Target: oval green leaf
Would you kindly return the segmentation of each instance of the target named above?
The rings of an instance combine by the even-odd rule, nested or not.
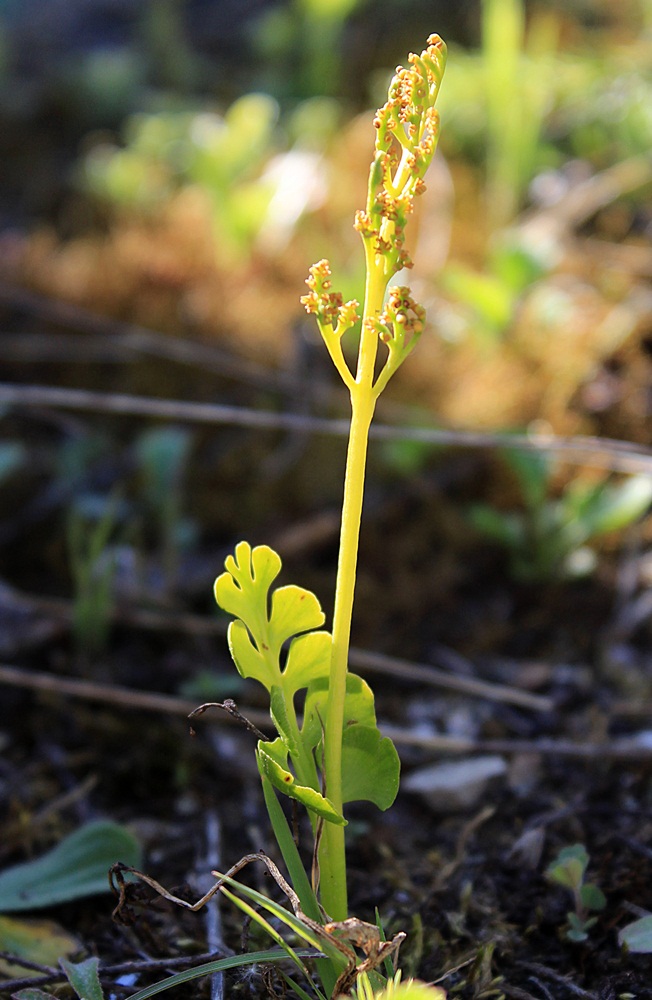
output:
[[[312,592],[295,585],[288,585],[274,590],[271,603],[271,613],[269,625],[269,636],[271,645],[278,650],[289,637],[318,628],[325,622],[325,616],[317,598]]]
[[[400,761],[394,743],[387,737],[382,737],[378,729],[370,726],[353,725],[343,731],[342,760],[343,801],[348,802],[361,800],[373,802],[379,809],[386,810],[394,801],[398,792],[400,773]]]
[[[60,959],[60,964],[67,977],[69,982],[81,1000],[105,1000],[98,973],[100,960],[96,957],[90,957],[80,962],[73,963],[64,959]]]
[[[302,737],[306,748],[310,753],[318,744],[322,735],[322,727],[326,720],[329,679],[328,675],[316,678],[309,686],[305,699]],[[347,673],[343,723],[345,729],[355,725],[375,727],[376,720],[373,691],[364,679],[352,673]]]
[[[324,631],[316,631],[296,637],[291,643],[285,668],[283,672],[283,685],[286,695],[290,696],[300,689],[305,687],[320,678],[328,678],[330,670],[332,643],[331,633]]]
[[[605,908],[607,900],[604,894],[600,888],[592,883],[589,883],[582,886],[580,892],[581,901],[585,908],[590,910],[599,911]]]
[[[136,839],[127,829],[112,822],[100,820],[88,823],[68,836],[49,852],[36,860],[13,866],[0,874],[0,910],[6,913],[38,909],[87,896],[110,891],[107,872],[113,863],[120,861],[137,868],[141,862],[141,849]]]
[[[624,927],[618,934],[618,940],[620,945],[626,947],[630,952],[635,953],[647,954],[652,953],[652,914],[641,918]]]
[[[237,619],[230,623],[227,633],[227,639],[230,652],[238,671],[243,678],[251,678],[258,681],[269,690],[273,684],[279,681],[272,663],[266,660],[252,643],[248,629],[242,620]]]

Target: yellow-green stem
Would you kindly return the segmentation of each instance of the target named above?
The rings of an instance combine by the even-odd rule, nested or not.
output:
[[[343,720],[352,612],[354,596],[369,430],[375,407],[375,397],[372,389],[378,341],[377,331],[363,321],[356,379],[351,391],[351,420],[347,455],[333,623],[333,642],[325,736],[324,766],[326,793],[338,810],[342,810],[342,746]],[[321,903],[333,920],[344,920],[348,916],[344,828],[331,823],[325,823],[320,849]],[[377,317],[382,309],[386,282],[372,252],[368,252],[364,318]]]

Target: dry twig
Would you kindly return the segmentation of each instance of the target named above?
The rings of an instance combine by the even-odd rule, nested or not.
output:
[[[0,383],[0,403],[27,406],[41,406],[162,419],[201,424],[240,426],[255,429],[282,430],[343,436],[348,434],[348,419],[331,419],[221,405],[157,399],[117,393],[113,394],[49,386]],[[377,424],[371,428],[370,437],[376,440],[393,440],[416,441],[437,446],[465,448],[516,448],[554,453],[573,463],[628,473],[652,472],[652,451],[630,442],[588,436],[560,437],[550,434],[512,435],[446,430],[424,427],[400,427]]]
[[[529,740],[517,739],[472,739],[444,736],[426,736],[396,727],[383,725],[381,731],[399,745],[417,747],[437,753],[463,754],[484,753],[515,754],[530,753],[589,760],[607,759],[629,761],[652,759],[652,746],[635,742],[635,738],[606,741],[599,743],[552,739]],[[141,691],[25,670],[10,665],[0,664],[0,684],[33,689],[136,710],[153,711],[163,714],[188,716],[196,707],[194,703],[178,697]],[[271,728],[270,718],[266,713],[252,709],[246,709],[248,719],[263,730]],[[220,715],[213,721],[234,723],[228,714]]]

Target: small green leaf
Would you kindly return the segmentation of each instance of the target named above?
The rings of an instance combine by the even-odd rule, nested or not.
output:
[[[214,587],[216,601],[226,612],[244,621],[256,642],[267,621],[268,601],[268,593],[270,586],[281,570],[281,560],[277,553],[267,546],[258,546],[252,550],[250,544],[243,541],[236,545],[234,556],[229,555],[225,561],[225,572],[217,578]]]
[[[588,939],[588,931],[598,922],[596,917],[584,919],[572,911],[567,914],[569,928],[566,932],[566,938],[574,942],[582,942]]]
[[[36,860],[13,866],[0,874],[0,910],[8,913],[43,908],[82,897],[110,891],[107,873],[112,864],[119,860],[135,867],[140,866],[141,852],[135,837],[125,828],[110,821],[92,821],[72,833],[46,854]]]
[[[269,590],[281,569],[281,559],[269,546],[259,546],[253,549],[247,542],[240,542],[236,547],[234,556],[228,556],[225,562],[226,572],[217,578],[214,589],[217,603],[238,620],[231,625],[229,632],[229,646],[238,670],[242,676],[256,679],[269,690],[280,678],[279,656],[284,642],[293,636],[318,628],[324,623],[324,615],[316,596],[309,591],[293,585],[284,586],[275,590],[270,597]]]
[[[99,965],[99,958],[91,957],[81,962],[73,963],[61,958],[60,964],[67,977],[69,982],[81,1000],[105,1000],[98,973]]]
[[[343,724],[345,729],[354,725],[374,727],[376,723],[376,717],[373,691],[367,682],[357,674],[348,673],[347,677]]]
[[[583,844],[579,843],[561,849],[557,858],[557,862],[563,864],[570,860],[576,860],[580,862],[582,867],[582,874],[586,869],[589,862],[589,856],[587,851]]]
[[[578,886],[576,874],[572,869],[569,871],[568,865],[558,866],[552,866],[545,872],[548,878],[563,887],[574,891]]]
[[[242,620],[237,619],[230,623],[227,633],[227,639],[230,652],[239,673],[243,678],[251,678],[258,681],[269,690],[272,684],[278,680],[278,668],[274,669],[273,662],[265,659],[251,641],[249,631]]]
[[[652,915],[647,915],[624,927],[618,934],[618,940],[621,947],[625,946],[629,952],[647,954],[652,953]]]
[[[365,680],[357,675],[348,673],[346,683],[342,753],[343,802],[360,800],[371,801],[383,810],[388,808],[394,800],[398,791],[400,764],[396,750],[390,738],[382,738],[377,728],[373,692]],[[304,721],[301,735],[307,751],[312,752],[322,739],[322,727],[326,719],[328,694],[328,677],[320,677],[309,685],[304,706]]]
[[[324,631],[315,631],[296,637],[291,643],[285,668],[283,672],[283,684],[285,691],[293,693],[321,678],[328,677],[330,670],[332,643],[331,633]]]
[[[285,753],[291,755],[296,762],[296,755],[300,752],[300,748],[296,744],[296,737],[293,738],[293,732],[296,732],[296,727],[293,728],[288,718],[288,708],[283,689],[278,686],[273,686],[270,692],[270,714],[275,727],[281,738]]]
[[[342,749],[342,784],[343,802],[363,800],[373,802],[380,810],[386,810],[394,801],[398,792],[400,773],[400,761],[393,743],[388,737],[382,737],[377,728],[363,725],[354,725],[344,730]]]
[[[548,868],[545,874],[551,880],[566,888],[576,891],[581,887],[583,879],[590,857],[582,844],[576,844],[561,850],[555,860]]]
[[[306,748],[310,753],[319,743],[322,736],[322,726],[326,721],[329,680],[328,675],[316,678],[309,686],[305,699],[302,737]],[[354,724],[375,727],[376,721],[373,693],[367,682],[357,675],[348,672],[346,680],[346,691],[343,718],[343,725],[345,730]]]
[[[272,596],[269,629],[270,640],[274,647],[279,649],[287,639],[300,633],[319,628],[324,623],[325,618],[317,597],[311,592],[295,585],[289,585],[276,589]]]
[[[582,886],[580,892],[580,898],[583,905],[587,910],[600,911],[606,907],[606,897],[600,888],[592,883],[589,883]]]
[[[561,886],[574,890],[580,887],[583,875],[583,869],[581,863],[575,859],[570,859],[562,864],[558,864],[548,870],[548,875]]]
[[[258,745],[257,758],[259,769],[262,775],[268,779],[272,785],[303,804],[306,808],[330,822],[340,825],[346,825],[344,817],[337,811],[330,800],[314,789],[297,783],[294,776],[287,768],[287,749],[280,738],[272,742],[266,742],[260,741]]]

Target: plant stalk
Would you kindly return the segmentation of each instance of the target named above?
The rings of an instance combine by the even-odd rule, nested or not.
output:
[[[332,654],[324,745],[324,770],[327,795],[337,810],[342,811],[342,736],[352,612],[354,596],[369,433],[376,398],[373,392],[374,369],[378,343],[377,331],[363,321],[369,317],[377,317],[382,309],[386,280],[372,253],[368,252],[366,290],[356,379],[351,391],[351,420],[347,452],[339,553],[334,605]],[[326,822],[324,826],[319,855],[321,876],[320,897],[325,911],[334,920],[344,920],[348,916],[344,827]]]

